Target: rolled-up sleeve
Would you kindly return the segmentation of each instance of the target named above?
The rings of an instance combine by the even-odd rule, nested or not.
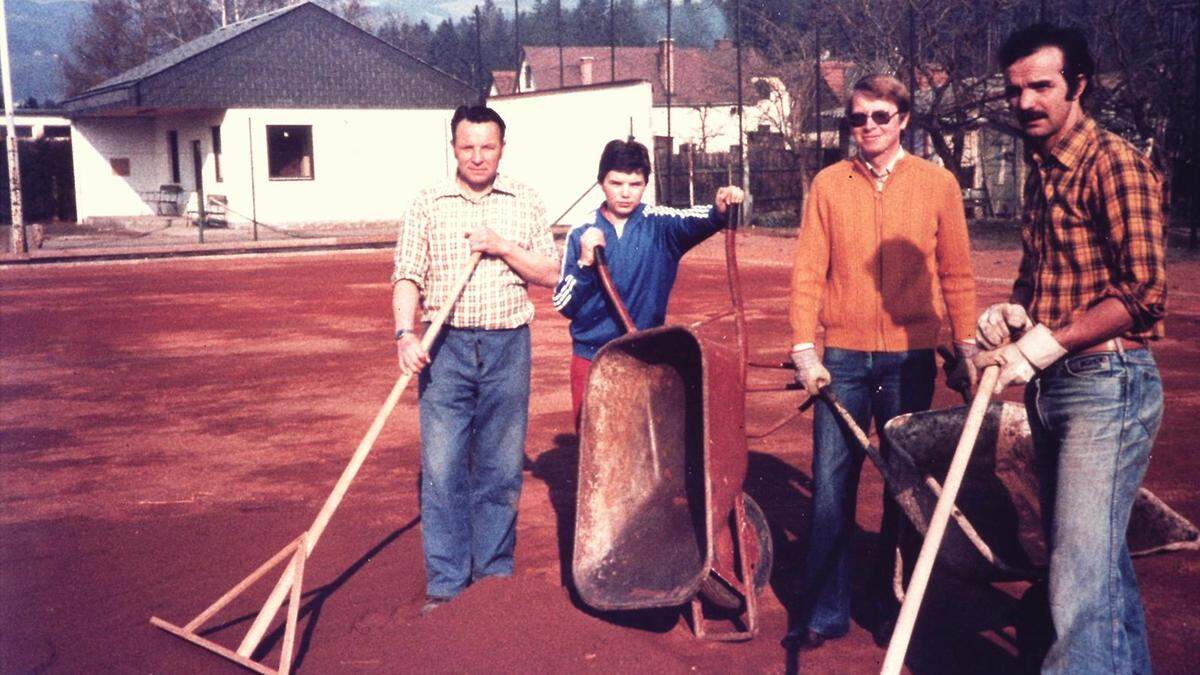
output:
[[[1098,167],[1100,206],[1107,220],[1117,274],[1102,296],[1119,298],[1133,319],[1135,332],[1147,331],[1165,316],[1167,293],[1165,266],[1164,221],[1162,210],[1163,197],[1161,180],[1149,161],[1130,148],[1120,148],[1120,151],[1105,153]]]
[[[402,280],[410,280],[423,290],[429,263],[428,236],[429,212],[429,200],[423,195],[419,195],[402,217],[398,233],[397,242],[393,257],[394,267],[391,279],[392,286]]]
[[[529,215],[528,221],[529,231],[527,249],[534,253],[555,260],[559,260],[559,252],[554,240],[551,225],[548,220],[544,203],[540,196],[531,191],[527,199]]]

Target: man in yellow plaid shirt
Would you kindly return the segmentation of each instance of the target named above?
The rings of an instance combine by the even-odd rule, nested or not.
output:
[[[1084,36],[1074,29],[1038,24],[1012,34],[1001,48],[1008,102],[1024,132],[1031,170],[1024,194],[1023,256],[1009,302],[989,306],[977,323],[977,343],[990,351],[977,356],[976,366],[1001,365],[998,390],[1013,384],[1026,385],[1025,398],[1035,445],[1049,553],[1048,594],[1055,639],[1041,665],[1043,673],[1150,673],[1150,664],[1142,606],[1125,535],[1130,515],[1162,417],[1163,387],[1148,343],[1161,337],[1166,298],[1161,180],[1149,161],[1124,140],[1102,129],[1083,112],[1081,101],[1092,84],[1094,65]]]

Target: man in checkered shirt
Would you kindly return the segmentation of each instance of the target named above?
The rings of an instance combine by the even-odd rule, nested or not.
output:
[[[509,576],[513,572],[517,506],[520,493],[530,386],[530,322],[535,311],[527,293],[527,283],[553,287],[558,277],[558,257],[540,197],[530,188],[497,172],[504,147],[505,123],[495,111],[484,106],[461,106],[451,120],[453,150],[457,161],[456,176],[421,191],[405,214],[399,232],[392,277],[398,361],[403,373],[418,372],[421,440],[421,518],[427,580],[425,614],[455,597],[470,583],[489,576]],[[425,326],[440,308],[453,301],[450,294],[473,252],[485,253],[449,315],[444,330],[427,353],[421,347],[416,314]]]
[[[1081,99],[1091,86],[1094,67],[1085,38],[1077,30],[1038,24],[1012,34],[1001,48],[1009,104],[1023,130],[1031,169],[1025,192],[1022,260],[1009,302],[990,306],[977,323],[977,342],[988,351],[975,359],[978,366],[1000,364],[999,389],[1022,383],[1035,446],[1049,556],[1048,594],[1055,639],[1042,663],[1042,673],[1149,673],[1150,664],[1142,606],[1126,540],[1129,518],[1162,417],[1163,387],[1147,342],[1162,337],[1166,297],[1161,180],[1149,161],[1122,139],[1102,129],[1082,111]]]

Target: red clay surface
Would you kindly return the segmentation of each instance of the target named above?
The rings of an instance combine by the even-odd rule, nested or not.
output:
[[[0,672],[241,672],[237,666],[149,625],[151,614],[183,625],[308,526],[395,381],[386,250],[358,253],[197,259],[0,269]],[[576,455],[569,415],[567,330],[544,289],[535,292],[534,389],[515,577],[483,582],[425,619],[417,617],[424,591],[417,498],[418,449],[414,393],[407,392],[308,563],[297,653],[300,672],[771,672],[876,673],[884,655],[857,622],[847,637],[812,653],[790,656],[780,647],[804,547],[809,502],[810,418],[807,414],[764,441],[753,441],[747,489],[765,508],[776,538],[776,563],[758,640],[739,644],[699,642],[677,610],[607,615],[581,606],[567,591]],[[1172,261],[1169,338],[1156,346],[1169,402],[1146,485],[1191,520],[1200,521],[1199,395],[1195,389],[1200,341],[1200,262]],[[918,673],[1012,672],[1017,668],[1010,616],[1023,585],[969,586],[934,577],[906,664]],[[1192,672],[1200,628],[1200,554],[1181,552],[1136,562],[1145,597],[1154,663],[1159,673]],[[791,239],[750,235],[740,245],[753,351],[762,360],[782,358],[789,342],[785,308]],[[726,304],[720,246],[710,242],[686,259],[673,300],[671,320],[689,322]],[[273,574],[208,623],[208,638],[235,648],[274,581]],[[1004,297],[1017,261],[1011,245],[994,245],[974,255],[981,305]],[[881,484],[869,467],[861,491],[857,551],[874,547]],[[797,393],[752,395],[748,403],[749,430],[761,429],[800,402]],[[275,664],[283,631],[268,633],[264,662]],[[751,371],[754,384],[786,383],[787,373]],[[941,389],[937,406],[955,402]]]

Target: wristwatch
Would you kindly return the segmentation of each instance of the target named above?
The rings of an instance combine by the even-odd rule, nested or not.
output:
[[[398,341],[404,337],[407,334],[411,333],[410,329],[401,328],[396,330],[395,335],[395,340]]]

